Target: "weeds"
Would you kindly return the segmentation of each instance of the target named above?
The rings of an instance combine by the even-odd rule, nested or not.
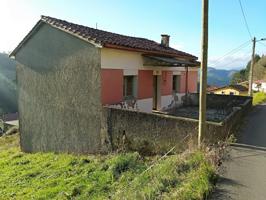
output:
[[[211,182],[215,173],[214,168],[206,157],[205,152],[199,151],[190,152],[185,154],[166,156],[150,169],[149,167],[157,157],[142,157],[137,153],[130,153],[116,154],[104,156],[77,156],[66,154],[43,153],[27,154],[20,151],[18,147],[18,139],[16,135],[0,137],[0,199],[105,199],[201,199],[212,190],[212,186]]]
[[[266,93],[262,92],[256,92],[258,93],[254,93],[253,100],[253,105],[257,105],[265,102],[266,100]]]

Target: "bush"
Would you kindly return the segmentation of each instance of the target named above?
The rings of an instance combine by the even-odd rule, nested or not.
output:
[[[258,93],[254,93],[253,98],[253,105],[257,105],[262,103],[265,102],[266,102],[266,93],[262,92],[256,92]]]

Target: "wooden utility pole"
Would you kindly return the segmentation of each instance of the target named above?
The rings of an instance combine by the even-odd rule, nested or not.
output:
[[[254,37],[253,40],[252,55],[250,68],[249,73],[249,86],[248,95],[252,97],[253,95],[252,87],[253,81],[253,74],[255,62],[255,51],[256,41],[256,37]]]
[[[206,98],[207,78],[207,74],[208,54],[208,8],[209,4],[208,0],[202,0],[202,39],[201,60],[200,81],[200,87],[199,108],[199,122],[198,143],[198,147],[202,146],[201,145],[202,135],[206,133]]]

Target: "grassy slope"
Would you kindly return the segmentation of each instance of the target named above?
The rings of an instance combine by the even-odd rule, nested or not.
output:
[[[256,92],[258,93],[254,93],[253,98],[253,105],[256,105],[261,103],[266,102],[266,94],[263,92]]]
[[[136,153],[119,154],[104,156],[77,156],[65,154],[43,153],[30,154],[22,153],[18,147],[18,135],[0,137],[0,199],[109,199],[150,199],[200,199],[212,189],[210,182],[214,176],[214,169],[211,164],[207,161],[202,152],[196,152],[180,156],[176,155],[169,156],[162,160],[150,170],[144,172],[156,158],[142,158]]]

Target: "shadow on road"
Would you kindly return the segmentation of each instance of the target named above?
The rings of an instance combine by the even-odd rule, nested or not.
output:
[[[237,142],[243,144],[250,145],[258,147],[265,147],[266,149],[266,104],[256,106],[250,113],[243,123],[240,131],[237,135]]]
[[[266,192],[266,173],[265,169],[266,163],[266,104],[256,106],[248,115],[247,118],[243,121],[242,126],[238,134],[236,135],[237,143],[231,145],[229,158],[224,162],[223,166],[225,169],[217,184],[217,187],[215,191],[208,199],[211,200],[248,200],[252,199],[261,200],[265,200]]]
[[[230,197],[235,194],[230,190],[224,187],[217,187],[215,191],[208,199],[211,200],[234,200]],[[219,182],[220,185],[226,185],[230,187],[245,187],[245,186],[236,181],[233,180],[228,178],[222,177],[220,177]]]

